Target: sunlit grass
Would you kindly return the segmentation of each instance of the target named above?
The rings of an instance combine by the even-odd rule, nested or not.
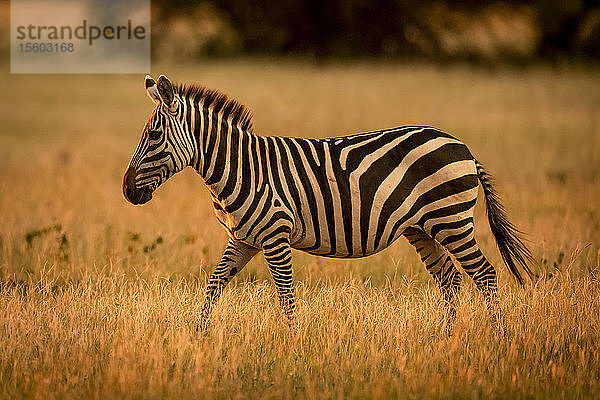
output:
[[[178,279],[129,277],[127,272],[113,268],[67,284],[42,275],[30,281],[3,287],[0,291],[0,370],[4,395],[12,398],[25,395],[111,398],[117,396],[148,398],[169,397],[245,397],[270,398],[289,396],[313,398],[332,397],[517,397],[567,398],[591,396],[599,390],[600,350],[597,346],[600,305],[598,280],[592,277],[573,279],[562,273],[525,291],[505,288],[501,291],[507,333],[501,335],[489,323],[486,311],[475,291],[467,290],[461,298],[454,335],[444,335],[439,293],[436,288],[398,281],[377,288],[356,279],[316,284],[310,281],[299,284],[299,338],[290,334],[279,311],[271,284],[247,283],[228,290],[218,306],[208,336],[197,335],[194,328],[202,299],[202,282],[189,278]]]

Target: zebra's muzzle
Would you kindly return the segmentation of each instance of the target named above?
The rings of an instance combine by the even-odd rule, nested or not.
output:
[[[123,193],[125,198],[130,202],[135,205],[140,205],[145,203],[149,201],[152,197],[152,190],[148,187],[140,188],[136,188],[135,183],[135,171],[129,168],[125,174],[123,182]]]

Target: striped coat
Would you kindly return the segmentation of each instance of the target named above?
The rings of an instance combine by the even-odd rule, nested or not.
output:
[[[174,86],[162,75],[157,83],[148,76],[145,82],[148,93],[157,106],[144,128],[141,140],[124,177],[123,189],[126,198],[135,204],[143,204],[151,199],[153,191],[171,176],[190,165],[202,176],[210,190],[217,218],[227,231],[230,239],[222,259],[209,279],[206,302],[200,320],[201,328],[205,328],[212,309],[224,287],[258,251],[263,251],[276,285],[282,306],[293,324],[295,312],[291,252],[292,248],[323,256],[336,257],[363,257],[382,251],[402,235],[409,240],[444,293],[451,317],[454,313],[454,299],[460,285],[461,275],[450,258],[451,253],[481,290],[490,308],[496,305],[496,271],[481,252],[474,237],[473,212],[478,192],[478,183],[482,184],[491,228],[507,266],[519,282],[524,283],[519,268],[530,274],[527,264],[530,256],[507,217],[493,189],[491,178],[461,141],[435,128],[424,126],[408,126],[335,138],[315,139],[258,136],[253,133],[250,115],[245,107],[217,92],[195,85]]]

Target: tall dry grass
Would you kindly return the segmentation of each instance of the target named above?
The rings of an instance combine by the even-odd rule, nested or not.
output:
[[[160,188],[150,204],[134,208],[121,197],[121,178],[152,105],[144,93],[141,76],[4,76],[0,102],[0,394],[4,398],[131,398],[331,397],[472,398],[484,397],[595,398],[599,392],[600,350],[599,343],[600,131],[600,81],[595,71],[536,68],[524,71],[484,71],[462,67],[440,69],[428,66],[354,64],[319,67],[281,62],[241,61],[178,66],[160,65],[154,73],[166,73],[174,80],[197,80],[227,93],[253,108],[257,133],[319,137],[407,124],[433,124],[464,140],[496,178],[513,222],[528,233],[540,279],[525,290],[517,289],[502,266],[481,207],[476,214],[476,235],[485,253],[499,269],[506,333],[501,335],[490,326],[482,299],[465,278],[454,336],[443,336],[443,311],[438,292],[410,246],[402,240],[383,253],[361,260],[331,260],[294,252],[294,272],[298,283],[299,337],[289,335],[261,255],[252,261],[225,293],[216,310],[208,337],[198,336],[194,330],[206,280],[225,245],[226,236],[216,222],[202,181],[188,170]]]
[[[216,311],[208,337],[197,336],[192,328],[202,303],[202,283],[190,278],[171,281],[162,277],[134,278],[117,269],[107,269],[76,282],[59,283],[45,277],[2,289],[0,313],[2,345],[0,349],[2,391],[6,397],[151,398],[219,398],[340,397],[349,398],[424,397],[444,398],[519,397],[566,398],[592,397],[600,391],[598,333],[600,305],[598,279],[593,277],[574,279],[563,273],[526,291],[506,289],[501,291],[507,331],[502,336],[489,325],[485,308],[471,289],[461,299],[454,335],[449,337],[443,334],[441,300],[436,290],[400,280],[377,288],[358,279],[334,280],[323,285],[310,280],[299,284],[299,340],[290,335],[279,311],[270,283],[241,283],[226,292]]]

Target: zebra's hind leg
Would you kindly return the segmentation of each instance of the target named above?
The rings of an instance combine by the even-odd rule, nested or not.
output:
[[[455,267],[452,259],[443,246],[438,243],[422,230],[418,228],[408,228],[402,233],[415,248],[427,269],[439,285],[443,294],[447,311],[447,319],[446,332],[450,333],[456,314],[456,297],[460,289],[462,275]]]
[[[439,231],[435,237],[442,245],[448,249],[457,260],[468,275],[472,278],[476,285],[483,295],[488,309],[492,315],[493,321],[496,325],[501,326],[502,319],[497,292],[497,274],[495,269],[486,258],[481,251],[474,237],[473,220],[470,218],[465,220],[461,227],[456,229],[444,231],[444,230]]]
[[[230,238],[221,260],[214,271],[211,275],[206,290],[206,298],[201,313],[198,329],[203,332],[207,331],[209,319],[213,309],[223,290],[228,283],[237,273],[243,269],[248,262],[259,250],[244,243]]]

